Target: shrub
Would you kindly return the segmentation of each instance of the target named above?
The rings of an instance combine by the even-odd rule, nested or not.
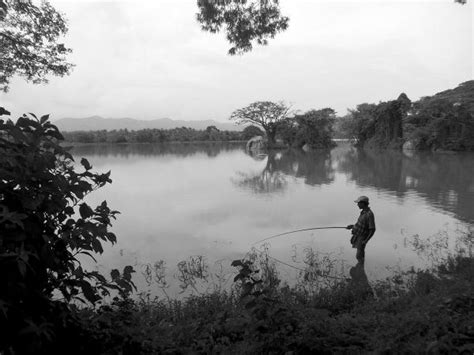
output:
[[[87,303],[94,304],[116,289],[124,298],[131,292],[134,286],[131,280],[133,269],[128,265],[121,274],[117,269],[112,271],[112,282],[107,281],[105,277],[96,271],[90,272],[83,269],[77,258],[80,254],[93,257],[93,253],[103,253],[103,242],[116,243],[116,237],[109,229],[118,212],[110,209],[105,200],[94,209],[82,200],[91,192],[111,182],[110,172],[102,174],[92,172],[90,163],[85,159],[81,159],[82,171],[76,172],[72,155],[58,143],[64,138],[55,126],[50,123],[47,116],[40,117],[23,115],[16,122],[0,120],[0,328],[4,330],[0,342],[0,352],[5,349],[12,349],[17,352],[37,352],[55,340],[55,334],[74,323],[70,305],[77,300]]]

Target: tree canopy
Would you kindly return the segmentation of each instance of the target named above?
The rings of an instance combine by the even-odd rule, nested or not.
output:
[[[252,50],[255,43],[261,45],[267,45],[269,39],[273,39],[278,33],[286,30],[289,25],[289,17],[281,15],[279,0],[197,0],[198,10],[197,19],[201,24],[201,28],[205,31],[216,33],[224,31],[228,40],[232,46],[228,52],[230,55],[243,54]],[[455,3],[466,4],[468,0],[454,0]]]
[[[290,107],[281,102],[280,103],[276,103],[268,101],[258,101],[260,102],[255,102],[243,108],[236,110],[231,114],[230,119],[235,121],[238,124],[242,124],[249,123],[254,124],[263,128],[267,134],[268,142],[270,146],[275,144],[275,136],[280,125],[284,122],[288,115],[290,110]]]
[[[18,75],[33,83],[46,83],[48,75],[63,76],[70,73],[73,65],[66,61],[66,55],[72,51],[59,40],[67,33],[67,24],[64,16],[46,1],[36,5],[30,0],[0,0],[0,90],[8,92],[10,81],[14,75]]]
[[[227,39],[232,45],[228,52],[230,55],[241,54],[251,51],[255,43],[262,45],[268,44],[268,40],[275,37],[276,33],[286,30],[288,27],[289,18],[281,15],[279,3],[279,0],[197,0],[199,11],[197,15],[197,19],[201,24],[201,28],[205,31],[215,33],[225,30]]]

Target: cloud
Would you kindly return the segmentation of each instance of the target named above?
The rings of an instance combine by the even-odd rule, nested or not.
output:
[[[332,107],[341,113],[359,103],[392,99],[404,90],[412,99],[452,87],[472,78],[472,4],[461,6],[448,1],[329,1],[282,0],[282,11],[291,18],[289,29],[272,40],[268,47],[256,47],[254,51],[243,56],[230,57],[226,54],[229,47],[224,35],[202,32],[195,18],[197,9],[195,1],[98,1],[58,0],[53,4],[69,18],[70,29],[66,42],[75,50],[70,59],[77,65],[70,77],[52,78],[49,85],[34,86],[17,79],[12,82],[11,92],[0,96],[3,104],[15,114],[30,111],[41,113],[51,112],[56,117],[82,117],[96,114],[109,117],[134,117],[144,119],[167,117],[186,120],[211,118],[224,121],[233,110],[256,100],[285,100],[300,109]]]

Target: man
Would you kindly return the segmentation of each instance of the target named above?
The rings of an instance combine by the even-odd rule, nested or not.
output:
[[[356,257],[359,263],[363,264],[365,257],[365,249],[367,242],[371,239],[375,232],[375,220],[374,215],[369,206],[369,198],[366,196],[361,196],[356,200],[354,201],[361,210],[360,215],[355,225],[348,225],[346,228],[352,231],[352,237],[351,239],[352,247],[357,249]]]

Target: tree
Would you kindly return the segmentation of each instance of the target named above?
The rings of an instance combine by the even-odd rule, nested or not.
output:
[[[137,143],[152,143],[153,141],[153,131],[150,129],[144,129],[136,132],[136,136],[135,138]]]
[[[283,103],[276,103],[268,101],[261,101],[259,102],[255,102],[246,107],[237,110],[232,113],[230,119],[235,121],[238,124],[252,123],[262,127],[266,133],[269,147],[274,147],[276,143],[275,139],[278,128],[288,116],[290,108]]]
[[[296,115],[294,118],[298,125],[299,129],[298,135],[299,145],[303,145],[306,144],[312,148],[328,148],[334,145],[332,141],[333,129],[333,125],[335,121],[335,111],[331,107],[318,110],[311,110],[301,115]]]
[[[132,267],[126,266],[122,274],[117,270],[112,270],[111,282],[98,272],[84,270],[77,258],[81,255],[90,256],[94,260],[93,253],[103,253],[103,242],[116,243],[116,237],[109,229],[118,212],[110,209],[105,201],[93,208],[83,201],[85,196],[111,182],[110,172],[101,174],[92,172],[92,167],[86,159],[81,159],[82,171],[76,172],[72,156],[58,143],[63,139],[57,128],[49,122],[47,115],[40,118],[22,116],[16,122],[0,120],[0,326],[2,333],[0,340],[0,354],[9,349],[16,353],[52,353],[43,351],[45,347],[52,344],[57,333],[75,322],[70,305],[75,300],[94,304],[116,289],[124,298],[135,288],[131,280]]]
[[[286,30],[288,27],[289,18],[281,15],[280,11],[279,0],[197,0],[199,11],[197,15],[197,19],[201,24],[201,28],[205,31],[213,33],[220,32],[225,26],[226,36],[232,46],[228,52],[230,55],[241,54],[251,51],[255,42],[260,45],[267,45],[270,38],[274,38],[277,33]]]
[[[58,40],[67,33],[66,19],[46,1],[38,5],[33,4],[32,0],[0,0],[0,90],[8,92],[10,80],[16,74],[33,83],[47,83],[47,75],[63,76],[70,73],[73,65],[66,61],[66,55],[72,51]]]
[[[348,133],[350,137],[356,139],[358,146],[363,146],[366,141],[374,135],[375,129],[376,114],[377,104],[372,104],[365,103],[357,105],[356,109],[350,109],[348,117],[345,123],[345,129]]]
[[[270,38],[274,38],[277,33],[285,31],[288,28],[289,18],[281,15],[279,3],[279,0],[197,0],[199,11],[197,15],[197,19],[201,24],[201,28],[205,31],[216,33],[224,31],[228,40],[232,46],[228,52],[230,55],[243,54],[252,50],[255,42],[261,45],[267,45]],[[466,4],[468,0],[454,0],[455,3]]]

